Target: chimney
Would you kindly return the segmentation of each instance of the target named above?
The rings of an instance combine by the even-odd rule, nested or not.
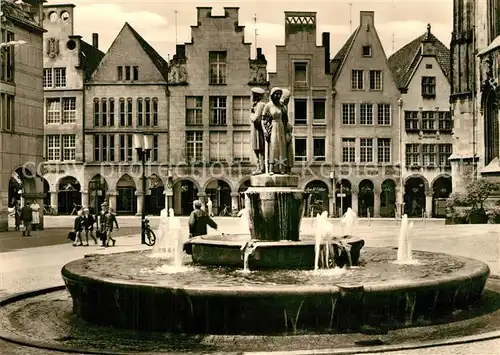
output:
[[[92,42],[93,48],[94,46],[97,50],[99,47],[99,37],[98,33],[93,33],[92,36]]]
[[[256,59],[260,58],[262,55],[262,48],[257,48],[257,55]]]
[[[183,44],[177,44],[176,47],[176,54],[178,58],[185,58],[185,45]]]
[[[322,45],[324,49],[324,58],[325,72],[326,74],[330,74],[330,33],[328,32],[323,32],[322,35]]]
[[[374,27],[374,11],[360,11],[360,26],[361,24],[363,30],[369,31],[371,30],[369,29]]]

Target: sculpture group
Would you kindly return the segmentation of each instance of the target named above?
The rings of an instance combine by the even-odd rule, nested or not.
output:
[[[252,106],[250,115],[251,125],[251,137],[252,147],[257,159],[257,168],[253,173],[254,175],[263,174],[290,174],[293,166],[294,156],[293,141],[292,136],[293,128],[288,119],[288,104],[290,97],[290,90],[275,87],[271,90],[269,102],[265,103],[265,91],[261,88],[252,88]]]

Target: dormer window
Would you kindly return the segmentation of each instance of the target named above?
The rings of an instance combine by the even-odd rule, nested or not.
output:
[[[117,80],[120,81],[135,81],[139,80],[139,77],[138,66],[118,66],[117,69]]]
[[[362,47],[362,56],[365,57],[371,57],[372,55],[372,49],[370,45],[367,45]]]

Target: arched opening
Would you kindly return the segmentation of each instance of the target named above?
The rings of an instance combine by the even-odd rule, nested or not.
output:
[[[185,216],[190,214],[193,209],[193,201],[198,199],[198,189],[192,181],[188,180],[181,180],[176,182],[173,186],[173,202],[174,214],[177,216],[181,215]]]
[[[240,210],[244,208],[245,208],[245,196],[244,192],[250,187],[250,179],[248,179],[241,183],[241,184],[238,190],[239,194],[240,194],[239,203],[239,208]]]
[[[165,191],[163,182],[159,176],[154,174],[149,178],[150,182],[150,189],[149,193],[146,197],[145,204],[146,202],[146,214],[158,215],[162,212],[160,211],[165,208],[165,198],[164,191]]]
[[[394,217],[396,212],[396,183],[392,180],[388,179],[383,182],[381,186],[381,194],[380,201],[381,205],[380,210],[380,215],[383,217]]]
[[[422,178],[418,177],[412,177],[407,180],[405,184],[405,193],[404,197],[405,207],[405,213],[410,217],[422,217],[422,212],[425,211],[425,184]]]
[[[43,179],[43,202],[44,206],[49,206],[51,205],[50,190],[50,186],[47,180],[45,179]]]
[[[500,137],[498,117],[498,107],[496,103],[496,94],[494,90],[489,90],[485,101],[484,108],[484,127],[485,137],[484,141],[485,157],[485,165],[487,165],[495,158],[499,156],[500,152]]]
[[[17,173],[13,173],[9,180],[8,193],[8,198],[9,202],[8,207],[11,207],[10,208],[15,206],[17,202],[21,203],[21,199],[23,187],[22,181],[18,175]]]
[[[12,173],[9,179],[8,194],[8,206],[14,206],[17,201],[22,207],[26,203],[25,199],[31,195],[37,193],[36,189],[35,174],[29,170],[25,168],[19,168],[14,172]]]
[[[229,213],[231,213],[231,189],[228,183],[223,180],[212,180],[205,188],[206,197],[211,199],[212,203],[212,210],[215,215],[219,215],[224,209],[227,205]]]
[[[329,192],[327,184],[325,182],[318,180],[313,180],[308,183],[305,187],[305,192],[309,193],[309,197],[306,202],[306,208],[304,212],[306,216],[315,216],[319,213],[320,214],[325,211],[329,212],[329,198],[328,196]]]
[[[88,189],[89,193],[89,207],[90,211],[94,214],[100,211],[101,206],[106,200],[106,195],[108,190],[108,186],[106,180],[100,175],[98,174],[89,181],[89,185]]]
[[[77,179],[71,176],[68,176],[61,179],[59,183],[58,190],[58,214],[70,214],[73,212],[75,215],[77,210],[81,208],[81,188],[80,184]]]
[[[446,218],[446,200],[450,195],[452,191],[452,183],[451,178],[441,176],[435,180],[432,187],[433,189],[433,209],[432,213],[434,217],[439,218]]]
[[[358,204],[358,216],[363,217],[367,217],[369,212],[372,217],[374,213],[374,186],[371,180],[364,179],[359,183]]]
[[[352,195],[351,191],[352,185],[347,179],[343,179],[336,183],[336,207],[339,216],[343,215],[347,210],[347,209],[352,207]]]
[[[116,212],[123,215],[129,215],[137,213],[137,205],[136,186],[134,181],[129,175],[125,174],[118,180],[116,189],[117,191]]]

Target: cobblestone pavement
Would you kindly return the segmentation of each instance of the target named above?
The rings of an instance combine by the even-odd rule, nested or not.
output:
[[[64,240],[64,244],[36,247],[7,251],[0,254],[0,297],[4,297],[20,292],[63,284],[60,274],[61,267],[68,262],[80,258],[89,253],[109,253],[148,248],[140,245],[140,238],[136,235],[125,235],[118,238],[117,246],[105,249],[97,246],[83,247],[73,247]],[[499,249],[500,227],[496,225],[457,225],[445,226],[443,221],[431,220],[414,220],[413,249],[442,252],[474,258],[484,261],[489,265],[493,274],[500,274],[499,261]],[[397,246],[399,227],[399,222],[392,220],[374,220],[360,220],[355,229],[355,234],[365,238],[367,246]],[[389,353],[395,355],[446,354],[500,354],[500,339],[442,347],[413,350],[407,350]],[[0,341],[0,354],[30,355],[62,354],[60,353],[23,347]],[[221,233],[241,233],[243,227],[237,219],[229,218],[216,218]],[[71,227],[73,217],[47,217],[46,222],[46,230]],[[136,217],[120,217],[121,229],[134,228],[141,220]],[[312,233],[314,229],[312,219],[303,219],[302,232],[306,234]],[[11,236],[11,232],[0,233],[0,241]],[[152,227],[157,225],[159,219],[152,217]],[[181,216],[182,223],[185,227],[187,219]],[[217,234],[214,230],[209,234]]]

